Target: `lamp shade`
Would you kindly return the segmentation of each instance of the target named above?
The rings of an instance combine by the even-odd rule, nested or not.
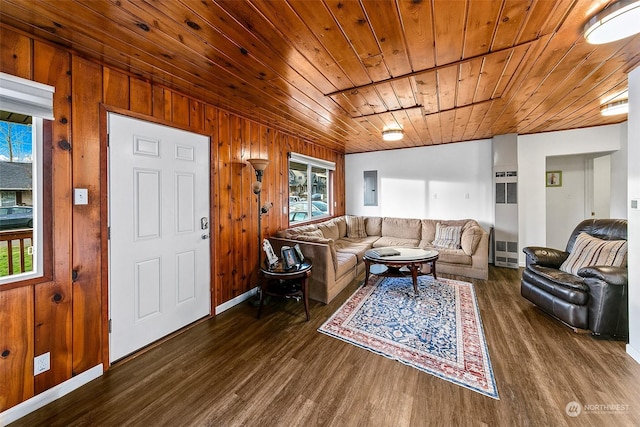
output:
[[[621,0],[614,3],[597,14],[588,21],[584,28],[584,36],[587,41],[592,44],[602,44],[611,42],[625,38],[635,34],[640,33],[640,0]]]
[[[601,106],[601,114],[604,116],[610,116],[622,114],[627,114],[629,109],[628,100],[622,100],[608,103]]]
[[[402,129],[390,129],[382,132],[382,136],[383,140],[388,141],[397,141],[402,139],[403,137],[403,133]]]
[[[252,159],[248,159],[247,161],[251,164],[255,171],[264,171],[268,165],[269,161],[268,159],[263,159],[256,158]]]

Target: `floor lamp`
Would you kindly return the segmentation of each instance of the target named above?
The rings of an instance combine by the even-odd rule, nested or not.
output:
[[[261,204],[261,197],[262,183],[264,172],[270,160],[254,158],[256,159],[248,159],[248,161],[252,166],[255,172],[256,180],[252,185],[252,192],[257,195],[258,213],[258,246],[257,250],[258,258],[258,274],[261,264],[262,243],[261,220],[262,215],[267,213],[272,206],[272,203],[266,203],[263,207]]]

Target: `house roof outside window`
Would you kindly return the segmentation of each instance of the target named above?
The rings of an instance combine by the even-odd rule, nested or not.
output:
[[[10,162],[0,161],[0,190],[32,190],[32,163]]]

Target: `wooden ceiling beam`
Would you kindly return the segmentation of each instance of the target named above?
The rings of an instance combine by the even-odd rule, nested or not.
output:
[[[542,36],[533,40],[509,47],[497,50],[467,58],[436,66],[430,68],[417,71],[413,71],[409,73],[370,83],[336,91],[325,95],[325,96],[330,97],[363,89],[375,87],[379,85],[396,81],[412,77],[429,72],[442,70],[449,67],[456,66],[480,59],[485,59],[498,54],[509,52],[522,47],[528,46],[540,40]]]
[[[494,98],[490,99],[484,100],[461,105],[457,105],[453,107],[440,110],[435,112],[423,113],[423,116],[428,116],[455,110],[459,108],[476,106],[481,105],[500,99],[501,98]],[[355,118],[366,118],[374,116],[378,116],[381,114],[394,113],[423,108],[423,105],[415,105],[417,106],[399,108],[392,110],[387,111],[380,113],[374,113],[363,115],[353,117]]]

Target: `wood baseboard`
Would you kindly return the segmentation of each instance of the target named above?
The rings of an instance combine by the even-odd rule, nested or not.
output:
[[[8,409],[0,414],[0,426],[5,426],[46,405],[77,389],[91,381],[103,375],[103,365],[99,364],[94,367],[75,376],[66,381],[31,398],[19,404]]]

